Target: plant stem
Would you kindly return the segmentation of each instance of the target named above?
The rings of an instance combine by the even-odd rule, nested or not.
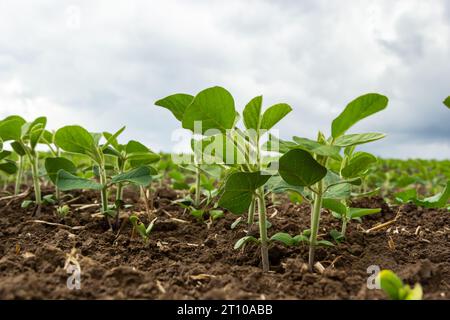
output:
[[[264,194],[264,188],[260,187],[257,192],[258,192],[258,202],[259,224],[260,233],[261,247],[261,254],[263,270],[264,272],[268,272],[270,267],[269,261],[268,248],[267,226],[266,209]]]
[[[15,187],[15,193],[13,194],[17,195],[21,192],[20,191],[22,181],[24,166],[24,160],[25,160],[23,156],[19,156],[19,162],[18,171],[16,176]]]
[[[31,155],[30,160],[32,164],[32,176],[34,189],[35,195],[35,201],[38,206],[42,205],[41,193],[39,177],[39,169],[38,164],[39,166],[39,160],[37,155],[35,154],[36,155]]]
[[[255,204],[255,199],[252,199],[248,212],[248,219],[247,224],[248,222],[248,227],[249,231],[254,222]]]
[[[106,185],[107,181],[106,172],[104,167],[103,164],[100,164],[99,167],[100,179],[100,183],[105,186],[104,187],[101,191],[101,198],[102,212],[105,216],[108,209],[108,193]]]
[[[201,181],[200,170],[197,164],[196,169],[196,181],[195,192],[195,196],[194,205],[196,209],[198,209],[200,205],[200,187]]]
[[[342,218],[342,224],[341,233],[344,237],[345,236],[347,224],[348,220],[347,222],[347,218],[343,217]]]
[[[317,237],[319,225],[320,217],[320,213],[322,205],[323,187],[323,182],[322,180],[317,183],[317,194],[315,195],[312,215],[311,218],[311,234],[310,239],[309,262],[309,269],[312,273],[314,262],[315,254],[315,250],[317,243]]]

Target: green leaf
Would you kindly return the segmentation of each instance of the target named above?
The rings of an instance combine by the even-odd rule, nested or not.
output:
[[[87,189],[100,190],[104,188],[103,185],[94,181],[82,178],[74,175],[64,170],[59,170],[57,174],[56,185],[60,190],[65,191],[77,189]]]
[[[335,246],[332,242],[325,240],[319,240],[321,241],[317,241],[316,244],[319,246],[329,247],[333,247]]]
[[[289,233],[284,233],[280,232],[273,235],[270,239],[270,241],[278,241],[283,243],[284,245],[289,246],[294,246],[295,244],[295,242],[291,235],[287,234]]]
[[[352,146],[357,145],[363,144],[381,139],[385,137],[386,135],[382,133],[365,133],[361,134],[354,134],[344,135],[337,138],[334,143],[335,146],[344,147]]]
[[[47,118],[45,117],[38,117],[33,121],[29,127],[27,134],[29,136],[31,149],[34,150],[37,144],[38,144],[42,137],[45,131],[45,129],[47,122]]]
[[[344,240],[345,236],[339,231],[334,229],[330,231],[330,235],[333,239],[335,241],[338,243]]]
[[[96,148],[96,144],[94,139],[92,135],[85,129],[77,125],[71,126],[66,126],[58,130],[55,135],[55,144],[60,148],[65,151],[73,153],[85,154],[93,157]]]
[[[446,105],[449,109],[450,107],[450,96],[449,96],[443,101],[444,105]]]
[[[418,282],[414,287],[413,289],[407,290],[409,291],[405,297],[404,296],[404,300],[422,300],[423,296],[423,290],[420,284]]]
[[[435,195],[431,197],[426,198],[422,200],[418,199],[413,200],[417,204],[415,205],[421,206],[427,208],[443,208],[447,206],[448,205],[448,201],[450,198],[450,181],[449,179],[445,188],[442,192]]]
[[[4,145],[3,142],[2,138],[0,136],[0,152],[4,151],[3,150]]]
[[[45,168],[48,176],[51,181],[55,184],[56,184],[57,179],[57,175],[59,171],[60,170],[64,170],[69,173],[74,174],[76,173],[77,169],[73,162],[65,158],[61,157],[53,157],[49,158],[45,158]]]
[[[369,153],[364,152],[360,152],[355,156],[353,157],[347,165],[341,171],[342,176],[346,178],[353,178],[358,177],[364,173],[373,163],[377,162],[377,158]]]
[[[0,160],[4,160],[2,159],[6,158],[12,154],[11,151],[4,150],[0,152]]]
[[[126,128],[126,126],[123,126],[122,128],[118,130],[115,134],[112,135],[108,133],[102,133],[106,140],[107,139],[106,143],[102,146],[102,150],[104,150],[110,145],[117,146],[115,147],[117,150],[118,143],[117,139],[120,135]]]
[[[337,138],[342,135],[351,127],[356,123],[361,120],[386,108],[388,101],[387,97],[379,94],[373,93],[368,94],[364,95],[357,98],[348,104],[344,110],[332,123],[332,137],[336,139]]]
[[[241,214],[247,211],[253,198],[256,189],[265,184],[270,177],[269,175],[263,175],[259,172],[237,172],[230,175],[226,181],[224,188],[224,191],[219,201],[219,206],[227,209],[234,214]]]
[[[296,149],[288,152],[279,159],[279,173],[283,179],[288,183],[295,186],[311,186],[325,177],[327,173],[327,169],[318,163],[307,151]]]
[[[393,272],[390,270],[383,270],[379,272],[380,285],[381,287],[389,297],[392,300],[399,300],[400,298],[399,293],[400,289],[402,289],[404,285],[402,280]]]
[[[261,119],[262,97],[263,96],[258,96],[254,98],[245,106],[245,107],[243,111],[243,120],[246,128],[249,129],[259,130],[260,126]]]
[[[132,153],[127,155],[127,159],[131,162],[132,167],[136,167],[138,165],[144,165],[156,162],[160,160],[160,155],[150,152],[146,151],[148,152],[138,152]]]
[[[288,105],[284,103],[280,103],[282,104],[277,104],[272,106],[265,111],[262,117],[261,123],[260,125],[260,129],[267,130],[271,129],[272,127],[282,119],[289,113],[292,111],[292,108]]]
[[[417,198],[417,193],[416,189],[409,189],[404,191],[396,193],[395,196],[395,200],[400,203],[406,203],[412,200]]]
[[[364,217],[363,216],[379,213],[381,212],[381,208],[349,208],[348,215],[348,217],[352,219]]]
[[[24,156],[26,155],[26,151],[25,150],[22,146],[20,142],[16,141],[15,141],[11,143],[12,150],[13,149],[19,156]]]
[[[183,117],[182,124],[183,128],[188,129],[194,132],[195,128],[194,122],[201,121],[202,130],[201,134],[205,134],[208,129],[216,129],[225,132],[225,130],[233,128],[236,115],[234,100],[230,93],[222,87],[213,87],[204,90],[197,94],[190,105],[186,109]]]
[[[341,160],[340,152],[340,148],[336,146],[326,145],[320,143],[316,141],[310,139],[294,136],[293,139],[296,145],[288,145],[287,147],[290,149],[302,149],[321,156],[327,156],[339,161]]]
[[[131,215],[129,219],[132,224],[141,237],[145,240],[147,240],[148,236],[147,229],[146,229],[144,224],[141,221],[136,215]],[[154,223],[155,220],[151,221]],[[152,226],[153,228],[153,225]]]
[[[10,141],[8,140],[19,141],[21,138],[21,129],[24,124],[25,124],[25,120],[22,118],[18,116],[12,116],[7,118],[0,122],[0,137],[4,141]]]
[[[210,210],[209,213],[210,216],[213,221],[214,221],[220,218],[224,217],[224,213],[223,210]]]
[[[132,183],[136,185],[143,186],[148,186],[152,180],[151,171],[149,167],[145,166],[142,166],[137,168],[121,174],[112,177],[111,182],[113,184],[127,182]]]
[[[323,201],[322,206],[327,209],[340,215],[341,216],[347,216],[347,208],[341,201],[334,199],[325,198]]]
[[[155,102],[155,105],[165,108],[172,112],[176,119],[183,122],[183,118],[185,111],[194,98],[192,95],[181,93],[178,94],[175,94],[159,100]]]
[[[14,162],[6,161],[8,162],[0,163],[0,171],[2,171],[6,173],[11,175],[16,173],[18,169],[16,164]]]
[[[143,153],[150,152],[150,149],[146,147],[146,146],[139,142],[134,140],[130,140],[127,144],[125,148],[126,153],[128,154],[135,153]]]
[[[239,249],[245,245],[246,243],[250,242],[259,243],[260,241],[254,237],[252,236],[245,236],[237,241],[234,246],[234,249]]]
[[[203,221],[203,217],[205,213],[205,211],[201,209],[192,209],[190,212],[190,214],[194,217],[199,221]]]

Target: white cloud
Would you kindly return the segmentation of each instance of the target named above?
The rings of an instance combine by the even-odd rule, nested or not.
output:
[[[331,121],[350,100],[365,92],[381,92],[391,97],[388,109],[356,126],[354,131],[385,131],[389,137],[369,148],[381,156],[450,158],[450,113],[440,103],[450,92],[450,40],[450,6],[446,0],[424,1],[419,0],[313,1],[133,1],[121,2],[101,1],[74,1],[70,4],[47,0],[36,2],[18,1],[0,4],[0,117],[16,113],[29,118],[43,114],[48,116],[52,128],[77,122],[93,130],[115,130],[124,124],[128,127],[123,139],[139,139],[156,149],[172,150],[171,134],[179,125],[167,111],[153,106],[154,100],[175,92],[195,93],[211,85],[222,85],[232,92],[240,110],[253,96],[264,94],[266,106],[278,102],[288,102],[295,110],[278,126],[284,138],[294,135],[314,137],[318,129],[328,132]]]

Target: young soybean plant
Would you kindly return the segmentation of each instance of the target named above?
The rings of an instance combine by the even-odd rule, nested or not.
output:
[[[23,173],[23,162],[25,156],[31,165],[36,207],[39,212],[42,203],[41,188],[39,178],[39,153],[36,149],[37,145],[41,142],[47,121],[46,117],[41,117],[37,118],[32,122],[27,122],[19,116],[9,116],[0,123],[0,138],[4,141],[12,141],[11,145],[14,150],[19,156],[19,167],[16,188],[17,191],[17,184],[20,184],[21,176]]]
[[[391,300],[422,300],[423,294],[422,286],[418,283],[415,284],[414,288],[412,288],[408,285],[403,283],[403,282],[393,271],[389,270],[382,270],[378,275],[381,287]]]
[[[351,184],[359,184],[361,180],[358,175],[369,167],[373,159],[365,154],[345,162],[340,154],[341,149],[377,140],[382,138],[386,135],[379,133],[345,134],[347,130],[359,121],[386,108],[388,101],[387,97],[373,92],[359,97],[349,103],[342,113],[332,122],[331,135],[328,139],[319,131],[317,141],[304,138],[293,137],[294,142],[285,143],[283,147],[289,150],[279,159],[279,174],[287,184],[306,190],[312,195],[311,221],[309,247],[309,268],[312,272],[315,255],[315,249],[318,244],[317,237],[319,226],[321,210],[325,199],[343,199],[342,191],[351,189]],[[340,172],[336,173],[331,170],[329,159],[341,162]],[[346,212],[345,217],[349,217]]]
[[[262,115],[262,96],[257,97],[251,100],[244,110],[244,123],[247,130],[243,131],[236,127],[236,123],[239,118],[232,95],[222,87],[212,87],[202,91],[194,97],[184,94],[171,95],[155,103],[168,109],[182,122],[183,127],[203,136],[194,151],[197,164],[200,160],[212,159],[218,164],[226,166],[228,170],[221,194],[219,205],[236,214],[240,214],[249,211],[249,222],[253,224],[253,214],[255,210],[255,204],[258,203],[260,240],[250,236],[245,237],[238,241],[235,247],[238,248],[248,241],[254,241],[261,244],[262,267],[265,272],[269,269],[266,206],[265,199],[264,185],[271,176],[262,174],[263,166],[260,144],[260,140],[266,130],[270,129],[287,114],[292,110],[287,104],[278,104],[268,108]],[[196,126],[200,123],[200,132],[196,132]]]
[[[56,132],[55,138],[55,142],[58,147],[67,152],[85,155],[94,163],[94,171],[99,178],[99,182],[76,176],[73,171],[75,167],[70,160],[63,158],[58,158],[48,159],[46,163],[47,171],[51,179],[60,190],[64,191],[76,189],[88,189],[99,190],[101,194],[101,210],[110,224],[108,216],[113,216],[118,213],[114,210],[109,209],[108,194],[109,188],[113,185],[120,186],[125,183],[130,183],[138,185],[146,186],[151,182],[152,174],[156,174],[156,170],[147,165],[140,165],[125,172],[120,172],[110,178],[107,173],[106,156],[112,154],[111,150],[106,151],[111,144],[116,142],[117,137],[122,133],[125,128],[122,128],[113,135],[104,134],[107,143],[99,144],[102,134],[91,133],[79,126],[65,126]],[[132,155],[134,152],[126,153],[126,146],[122,158],[132,163],[132,159],[138,161],[144,157],[142,153]]]

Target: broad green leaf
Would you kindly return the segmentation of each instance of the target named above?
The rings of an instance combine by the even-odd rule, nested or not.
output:
[[[75,174],[77,170],[77,169],[73,162],[66,158],[60,157],[54,157],[50,158],[46,158],[45,161],[45,168],[48,176],[53,183],[56,184],[57,179],[57,175],[59,171],[60,170],[64,170],[69,173],[71,174]]]
[[[245,244],[249,242],[257,243],[261,242],[259,240],[252,236],[245,236],[237,241],[234,246],[234,249],[239,249],[245,245]]]
[[[127,144],[125,148],[125,152],[128,154],[135,153],[142,153],[149,152],[150,150],[150,149],[141,143],[137,141],[133,140],[130,140]]]
[[[348,215],[348,217],[352,219],[364,217],[363,216],[379,213],[381,212],[381,208],[349,208]]]
[[[54,139],[54,133],[48,130],[44,130],[43,134],[42,135],[40,143],[48,144],[52,144]]]
[[[295,244],[295,242],[291,235],[290,235],[287,233],[280,232],[273,235],[270,239],[270,241],[278,241],[283,243],[284,245],[289,246],[294,246]]]
[[[219,201],[219,206],[227,209],[234,214],[241,214],[247,211],[253,198],[256,189],[264,185],[270,177],[269,175],[263,175],[259,172],[240,172],[232,173],[227,179],[224,187],[224,191]]]
[[[385,291],[391,300],[398,300],[400,299],[399,294],[400,289],[404,286],[403,282],[395,273],[390,270],[381,270],[379,274],[380,284],[381,288]]]
[[[165,108],[172,112],[176,119],[183,122],[183,118],[185,111],[194,98],[192,95],[181,93],[178,94],[175,94],[159,100],[155,102],[155,105]]]
[[[417,193],[416,189],[410,189],[400,192],[396,193],[395,196],[395,200],[400,203],[406,203],[412,200],[417,198]]]
[[[319,246],[332,247],[336,246],[331,242],[326,240],[320,240],[315,243]]]
[[[325,177],[327,173],[327,169],[318,163],[307,151],[296,149],[288,152],[279,159],[279,173],[284,180],[291,185],[300,186],[311,186]]]
[[[350,161],[341,171],[342,176],[346,178],[354,178],[359,176],[367,171],[371,164],[377,162],[377,158],[369,153],[360,152],[350,160]]]
[[[127,155],[127,159],[130,161],[131,167],[136,167],[140,165],[145,165],[150,164],[156,162],[160,160],[160,155],[150,152],[135,152],[137,153],[132,153]]]
[[[92,135],[85,129],[80,126],[76,125],[66,126],[58,130],[55,135],[55,144],[60,148],[65,151],[69,152],[89,155],[92,157],[94,153],[96,146],[95,141]]]
[[[260,128],[261,116],[262,100],[262,96],[258,96],[254,98],[245,106],[245,107],[243,111],[243,120],[246,128],[248,129],[252,129],[257,130]]]
[[[277,104],[270,107],[265,111],[263,115],[261,120],[260,129],[266,130],[270,130],[273,126],[286,116],[286,115],[292,111],[292,108],[288,105],[284,103],[280,103],[282,104]]]
[[[354,134],[344,135],[337,138],[334,143],[335,146],[344,147],[352,146],[356,145],[363,144],[381,139],[385,137],[387,135],[380,133],[365,133],[361,134]]]
[[[450,107],[450,96],[449,96],[443,101],[444,105],[446,105],[449,109]]]
[[[56,185],[60,190],[65,191],[77,189],[87,189],[100,190],[104,188],[103,185],[94,181],[82,178],[74,175],[64,170],[59,170],[57,174]]]
[[[368,94],[364,95],[357,98],[348,104],[344,110],[332,123],[332,137],[336,139],[342,135],[351,127],[356,123],[361,120],[386,108],[388,101],[387,97],[379,94],[373,93]]]
[[[221,87],[213,87],[204,90],[197,94],[191,103],[186,109],[183,117],[182,124],[183,128],[188,129],[194,132],[195,128],[195,122],[201,121],[202,131],[197,133],[205,134],[208,129],[216,129],[225,132],[225,130],[233,128],[236,115],[234,100],[232,96],[228,91]]]
[[[109,145],[112,145],[114,148],[119,149],[118,141],[117,139],[120,135],[126,128],[126,126],[124,126],[117,131],[117,132],[112,135],[110,133],[104,132],[103,135],[107,141],[106,142],[102,147],[102,150],[106,149]]]
[[[152,179],[150,167],[142,166],[137,168],[121,174],[112,177],[111,182],[112,184],[127,182],[132,183],[136,185],[143,186],[148,186],[150,183]]]
[[[341,216],[347,216],[347,208],[341,201],[334,199],[325,198],[323,201],[322,205],[323,207],[332,211],[340,215]]]
[[[33,121],[29,127],[28,131],[26,133],[30,140],[30,145],[32,150],[34,150],[37,144],[38,144],[42,137],[45,131],[45,129],[47,122],[47,118],[45,117],[38,117]]]
[[[26,151],[25,150],[22,146],[20,142],[16,141],[13,141],[11,144],[11,146],[16,153],[20,156],[24,156],[26,155]]]
[[[1,163],[0,164],[0,171],[2,171],[8,174],[14,174],[16,173],[18,169],[16,164],[14,162],[8,161],[7,162]]]
[[[324,198],[337,199],[341,200],[349,198],[351,193],[352,188],[352,184],[348,183],[342,183],[342,179],[338,175],[331,171],[328,171],[324,181],[327,188],[324,194]]]
[[[330,231],[330,235],[333,239],[334,240],[339,243],[340,242],[345,238],[344,234],[343,234],[339,231],[334,229]]]
[[[13,116],[8,118],[7,118],[0,122],[0,137],[4,141],[10,141],[8,140],[19,141],[21,138],[21,129],[24,124],[25,124],[25,120],[22,118],[17,116]]]
[[[0,160],[1,160],[11,155],[12,153],[10,151],[4,150],[0,152]]]
[[[290,149],[302,149],[321,156],[327,156],[339,161],[341,160],[340,152],[340,148],[336,146],[325,145],[313,140],[305,138],[294,136],[293,139],[296,144],[295,146],[290,145]]]
[[[448,205],[448,201],[450,198],[450,181],[449,179],[445,188],[442,192],[435,195],[431,197],[426,198],[422,200],[418,199],[415,199],[415,201],[416,205],[421,206],[427,208],[443,208],[447,206]]]
[[[303,234],[299,235],[297,235],[293,237],[294,245],[298,245],[303,242],[304,243],[309,243],[309,240],[307,235]]]

